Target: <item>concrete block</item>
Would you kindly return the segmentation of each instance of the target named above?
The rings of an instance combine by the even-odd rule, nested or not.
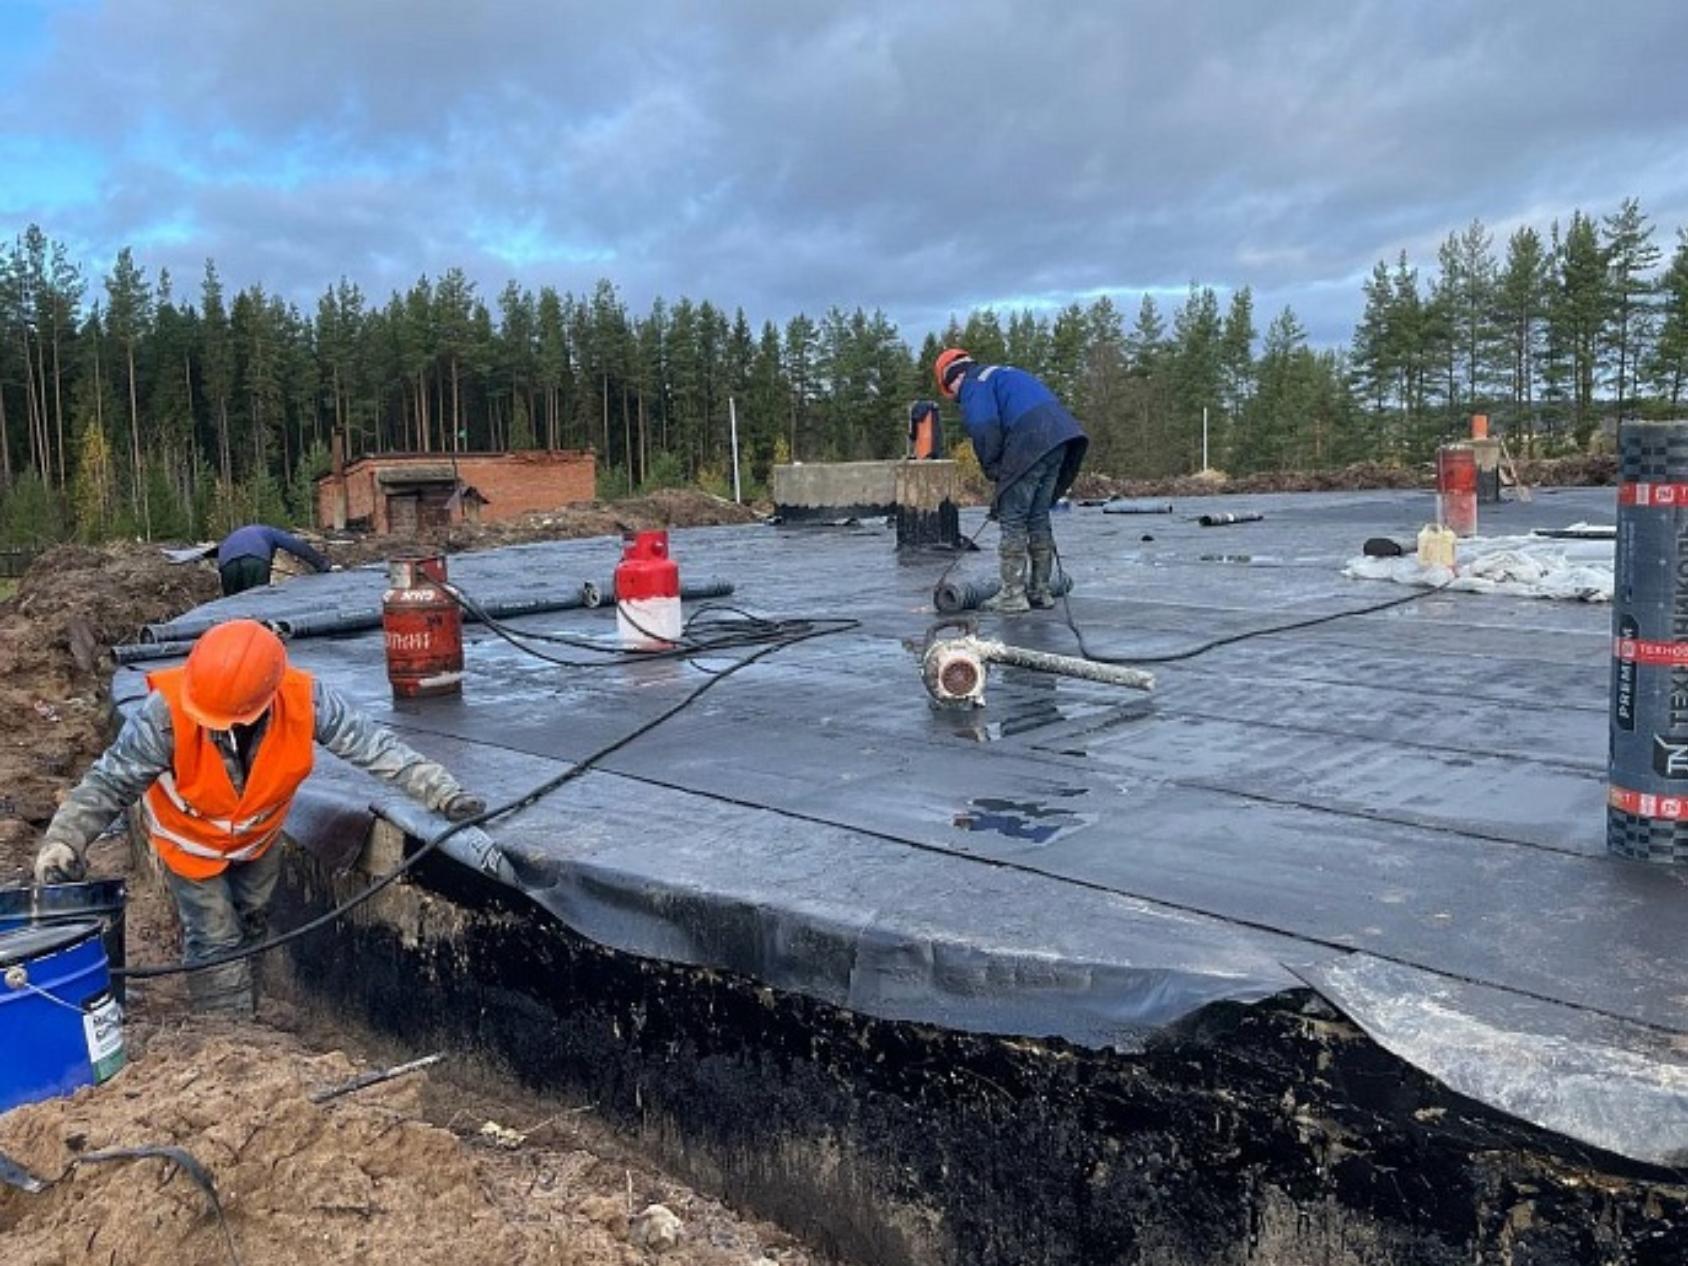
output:
[[[896,476],[901,460],[839,463],[807,463],[776,466],[773,472],[773,496],[777,512],[788,521],[889,515],[895,510],[897,493]]]
[[[895,481],[897,540],[899,548],[928,547],[958,547],[961,541],[958,500],[960,481],[959,469],[952,460],[900,462]]]

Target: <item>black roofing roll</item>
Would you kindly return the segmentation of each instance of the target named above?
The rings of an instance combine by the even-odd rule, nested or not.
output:
[[[1257,512],[1224,512],[1202,514],[1197,521],[1204,527],[1211,527],[1262,521],[1265,515]]]
[[[935,609],[942,614],[954,614],[978,609],[980,605],[1000,592],[1001,582],[997,578],[982,579],[948,578],[935,587],[933,599]],[[1050,588],[1053,596],[1063,596],[1072,590],[1072,580],[1070,575],[1062,571],[1053,578]]]
[[[1607,840],[1610,853],[1645,861],[1688,865],[1688,421],[1624,422],[1619,437],[1619,478],[1613,608],[1613,652]]]

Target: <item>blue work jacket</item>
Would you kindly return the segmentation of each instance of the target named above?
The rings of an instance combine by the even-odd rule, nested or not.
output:
[[[1057,499],[1066,493],[1077,475],[1089,442],[1081,426],[1036,376],[1013,367],[992,365],[969,368],[956,393],[967,431],[984,474],[997,485],[997,497],[1050,451],[1065,445],[1065,457],[1054,495]]]

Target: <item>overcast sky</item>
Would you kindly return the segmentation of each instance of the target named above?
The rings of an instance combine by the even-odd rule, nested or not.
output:
[[[1154,3],[1119,0],[923,0],[559,3],[529,0],[0,0],[0,234],[36,221],[104,268],[122,243],[193,288],[208,254],[234,286],[256,281],[306,303],[343,272],[376,296],[459,263],[490,301],[507,277],[579,290],[608,275],[637,309],[659,293],[743,306],[755,321],[838,304],[884,307],[912,339],[975,304],[1055,306],[1109,292],[1132,311],[1145,290],[1176,303],[1189,282],[1256,288],[1261,323],[1287,301],[1321,342],[1346,340],[1371,263],[1405,248],[1425,263],[1448,230],[1479,216],[1498,233],[1639,195],[1667,249],[1688,217],[1688,4],[1680,0],[1490,0],[1302,0]]]

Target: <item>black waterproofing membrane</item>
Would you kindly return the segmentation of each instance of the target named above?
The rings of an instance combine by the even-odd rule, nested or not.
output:
[[[683,572],[734,581],[734,603],[769,616],[853,615],[862,629],[785,650],[751,667],[545,802],[449,842],[453,858],[506,882],[584,936],[627,953],[730,971],[878,1017],[1132,1051],[1214,1002],[1247,1004],[1310,985],[1389,1049],[1463,1094],[1579,1141],[1652,1164],[1688,1160],[1688,871],[1608,857],[1603,836],[1611,611],[1604,606],[1443,593],[1382,613],[1234,644],[1185,663],[1160,665],[1154,699],[1091,683],[994,669],[982,712],[935,712],[922,691],[917,656],[946,554],[898,558],[888,530],[824,534],[759,526],[678,531],[673,546]],[[1077,580],[1070,607],[1097,653],[1156,656],[1225,634],[1402,597],[1401,587],[1343,579],[1340,566],[1372,535],[1409,539],[1434,512],[1430,493],[1392,492],[1225,498],[1223,510],[1265,515],[1223,555],[1202,528],[1174,516],[1147,545],[1131,522],[1081,508],[1055,516],[1063,562]],[[519,794],[669,706],[723,661],[565,670],[533,660],[471,625],[463,698],[394,702],[386,685],[379,632],[296,640],[291,655],[495,802]],[[452,578],[480,600],[520,604],[613,568],[617,541],[530,545],[451,559]],[[322,856],[346,853],[378,810],[424,838],[442,824],[324,754],[289,827]],[[385,572],[369,568],[299,579],[203,607],[194,616],[248,614],[297,620],[377,602]],[[1613,517],[1611,490],[1544,491],[1529,505],[1484,506],[1484,530],[1501,535]],[[1052,651],[1075,650],[1058,612],[982,622],[982,631]],[[517,618],[517,626],[612,638],[611,611],[567,610]],[[117,671],[119,699],[137,698],[145,665]],[[961,568],[994,569],[989,551]]]

